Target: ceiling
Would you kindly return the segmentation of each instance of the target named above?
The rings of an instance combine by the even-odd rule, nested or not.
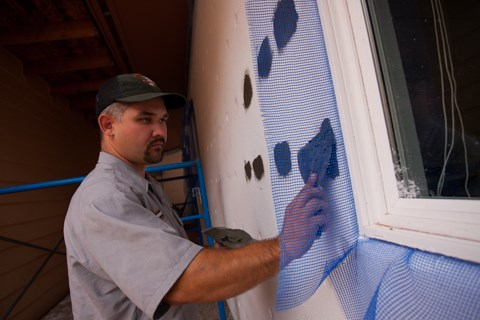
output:
[[[187,85],[189,38],[189,4],[193,0],[143,0],[139,1],[125,0],[1,0],[0,5],[0,44],[23,62],[25,76],[40,76],[50,84],[51,95],[67,99],[69,108],[80,114],[95,126],[94,100],[96,92],[105,80],[117,74],[137,72],[145,75],[155,81],[164,92],[177,92],[187,96]],[[168,151],[180,147],[183,128],[183,109],[170,111]]]

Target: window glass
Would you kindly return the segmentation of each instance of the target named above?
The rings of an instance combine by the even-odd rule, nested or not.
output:
[[[399,193],[402,198],[445,198],[478,199],[480,194],[480,2],[476,0],[365,0],[370,20],[373,39],[382,85],[393,158],[395,162]]]

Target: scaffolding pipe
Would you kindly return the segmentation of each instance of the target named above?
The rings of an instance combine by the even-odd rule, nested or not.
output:
[[[49,181],[23,185],[15,186],[0,188],[0,195],[34,190],[61,186],[68,185],[72,184],[81,183],[85,177],[77,177],[75,178],[71,178]]]
[[[84,180],[85,176],[80,176],[82,177],[69,178],[36,183],[0,188],[0,195],[21,192],[47,188],[63,186],[73,184],[80,183]],[[145,171],[149,172],[165,171],[170,170],[184,168],[195,166],[200,161],[191,161],[187,162],[182,162],[178,163],[155,166],[149,167]]]

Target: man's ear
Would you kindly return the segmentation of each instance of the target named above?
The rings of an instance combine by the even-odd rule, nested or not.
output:
[[[98,122],[100,129],[104,135],[111,136],[113,135],[113,121],[112,117],[106,114],[101,114],[98,118]]]

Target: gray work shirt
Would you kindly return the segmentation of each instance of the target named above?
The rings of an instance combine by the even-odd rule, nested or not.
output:
[[[169,309],[160,319],[196,319],[197,310],[195,305],[168,306],[161,300],[202,248],[188,240],[182,224],[166,198],[159,183],[147,174],[146,178],[139,175],[137,171],[126,163],[107,153],[101,152],[95,169],[86,177],[73,196],[66,217],[64,227],[70,290],[75,319],[153,319],[158,306],[159,311]]]

